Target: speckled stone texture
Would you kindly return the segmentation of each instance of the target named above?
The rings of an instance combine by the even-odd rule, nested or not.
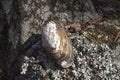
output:
[[[85,7],[83,6],[88,5],[88,3],[83,2],[85,1],[80,2],[79,0],[76,1],[72,0],[69,1],[61,0],[56,1],[56,0],[27,0],[28,1],[24,0],[18,0],[19,2],[19,6],[20,4],[19,8],[21,13],[21,33],[22,37],[21,35],[22,43],[24,43],[31,35],[31,34],[35,33],[36,34],[40,34],[41,32],[41,27],[43,27],[43,26],[47,21],[52,20],[62,21],[69,22],[86,22],[92,19],[95,19],[101,17],[93,10],[95,9],[91,8],[88,6],[87,11],[81,11],[81,9],[82,5],[79,4],[86,4],[85,5],[82,6]],[[89,8],[92,9],[90,11]]]
[[[10,4],[6,4],[5,3],[4,8],[6,11],[8,23],[12,22],[14,22],[17,24],[8,24],[11,26],[9,30],[9,43],[10,41],[12,46],[10,49],[9,59],[7,67],[8,67],[7,72],[8,76],[10,80],[119,80],[120,78],[120,41],[118,41],[116,48],[114,50],[109,47],[108,44],[103,43],[101,44],[96,43],[88,40],[83,34],[79,34],[78,32],[72,32],[68,31],[68,35],[70,38],[72,42],[74,55],[74,62],[72,66],[68,68],[64,69],[59,66],[55,62],[51,57],[47,56],[42,46],[41,37],[41,28],[45,25],[47,21],[52,20],[62,21],[69,22],[79,22],[89,20],[89,17],[95,17],[91,13],[86,11],[81,13],[81,7],[79,3],[80,0],[18,0],[19,5],[20,15],[21,19],[19,16],[10,16],[18,14],[14,11],[13,10],[14,14],[10,12],[12,8],[14,10],[13,5],[11,8],[11,4],[16,0],[12,0],[7,2]],[[100,24],[107,26],[114,26],[118,28],[119,28],[120,24],[120,20],[109,20],[107,21],[102,21]],[[16,48],[16,45],[19,45],[20,50]],[[19,21],[19,18],[20,20],[20,25],[17,25]],[[95,25],[88,25],[92,27]],[[21,34],[19,34],[19,29],[21,32]],[[20,39],[21,43],[18,43]],[[82,15],[84,14],[85,16]],[[10,18],[10,22],[9,21]]]
[[[28,49],[26,53],[20,57],[18,62],[17,66],[19,66],[20,72],[19,76],[15,76],[16,78],[16,80],[28,79],[32,80],[36,79],[55,80],[62,80],[60,79],[67,80],[76,80],[80,79],[87,80],[99,80],[110,79],[119,80],[120,76],[119,77],[120,65],[120,61],[119,57],[120,53],[120,47],[119,43],[115,50],[113,50],[106,44],[98,44],[90,41],[82,35],[80,35],[77,33],[69,33],[70,39],[72,40],[73,44],[74,58],[74,62],[72,66],[66,69],[64,69],[59,66],[46,55],[41,45],[41,42],[39,41],[32,45],[30,49]]]
[[[44,51],[41,44],[41,38],[37,41],[31,45],[31,47],[27,49],[25,53],[19,58],[17,66],[20,71],[18,76],[14,76],[16,80],[22,80],[26,79],[35,80],[39,79],[46,80],[77,80],[81,79],[86,80],[99,80],[110,79],[119,80],[119,69],[120,71],[119,64],[120,66],[119,60],[115,57],[119,55],[120,55],[120,48],[119,43],[116,49],[117,50],[113,50],[106,44],[99,44],[92,42],[91,42],[83,35],[78,34],[80,33],[72,33],[68,32],[69,36],[72,41],[74,54],[74,62],[72,66],[70,68],[64,69],[57,65],[54,60],[47,56]],[[22,41],[24,44],[31,34],[41,34],[41,27],[46,24],[46,22],[53,19],[56,20],[61,21],[76,22],[80,22],[81,20],[81,13],[79,10],[79,6],[78,2],[74,2],[74,3],[66,1],[64,4],[64,0],[53,1],[49,0],[43,0],[37,1],[39,0],[34,1],[32,0],[24,1],[24,0],[19,2],[21,3],[20,8],[22,16],[22,21],[21,25],[22,29]],[[119,25],[119,23],[115,24],[117,23],[115,21],[105,21],[100,23],[100,24],[107,25],[111,24],[111,22],[113,22],[113,24]],[[88,11],[83,14],[92,16]],[[31,41],[35,39],[30,37]],[[89,18],[84,18],[87,19]]]

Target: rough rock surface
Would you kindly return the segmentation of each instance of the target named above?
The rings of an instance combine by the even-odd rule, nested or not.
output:
[[[59,1],[54,0],[50,1],[52,0],[27,0],[29,1],[23,0],[18,0],[19,2],[19,6],[20,4],[19,8],[21,13],[21,35],[22,43],[24,43],[31,35],[31,34],[35,33],[36,34],[40,34],[41,32],[41,27],[43,27],[43,26],[47,21],[52,20],[62,21],[69,22],[86,22],[90,20],[90,19],[94,19],[99,18],[99,15],[95,12],[91,12],[91,10],[89,10],[89,8],[85,11],[81,11],[80,8],[81,10],[81,5],[78,4],[82,4],[79,0],[75,1],[71,0],[72,1],[57,0]],[[85,4],[84,2],[83,4]]]
[[[19,8],[14,9],[15,5],[12,4],[17,0],[5,0],[6,2],[3,1],[4,5],[4,9],[6,10],[7,19],[9,26],[10,24],[9,35],[9,44],[12,44],[11,45],[8,56],[8,62],[6,70],[7,75],[9,78],[9,80],[106,80],[119,80],[120,78],[120,41],[117,42],[117,44],[116,49],[112,49],[108,46],[109,45],[104,43],[100,44],[93,42],[89,41],[84,35],[77,32],[72,32],[68,31],[68,34],[72,42],[74,54],[74,62],[72,66],[66,69],[64,69],[57,65],[51,58],[46,55],[41,44],[41,29],[46,22],[46,21],[51,20],[63,21],[68,22],[79,22],[84,21],[83,18],[81,11],[81,8],[79,4],[79,0],[73,1],[75,0],[66,0],[66,4],[64,0],[19,0]],[[119,29],[120,24],[120,20],[109,20],[107,21],[103,21],[99,23],[99,25],[112,26],[116,27]],[[89,16],[94,16],[90,13],[85,11],[84,13],[85,17],[84,20],[89,19]],[[19,15],[21,16],[21,21],[19,26],[19,19],[20,19]],[[20,10],[20,13],[15,11],[17,11],[17,9]],[[88,25],[92,27],[95,25]],[[12,16],[15,15],[14,17]]]
[[[16,80],[24,80],[28,79],[33,80],[41,79],[50,80],[62,80],[60,79],[67,80],[76,80],[80,79],[87,80],[101,80],[108,79],[119,80],[120,78],[120,58],[119,60],[120,52],[120,45],[117,46],[116,50],[114,50],[110,49],[108,45],[103,43],[104,44],[98,44],[91,42],[84,37],[83,35],[79,35],[78,33],[70,33],[70,37],[73,43],[74,55],[74,62],[71,68],[63,69],[54,63],[54,61],[51,61],[51,59],[45,55],[45,54],[41,45],[40,41],[39,41],[33,45],[32,46],[26,53],[25,55],[22,55],[22,59],[20,56],[18,63],[20,62],[22,64],[17,64],[18,67],[19,65],[20,72],[19,76],[15,76],[16,78]],[[30,54],[31,52],[31,56]]]

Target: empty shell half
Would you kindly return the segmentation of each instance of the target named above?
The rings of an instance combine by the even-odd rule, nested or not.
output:
[[[56,62],[64,68],[70,67],[72,65],[73,61],[73,54],[72,45],[71,41],[67,35],[66,31],[65,30],[61,25],[61,24],[58,23],[54,21],[51,21],[47,23],[46,26],[43,27],[42,34],[42,45],[45,50],[46,52],[47,50],[48,55],[49,53],[51,57],[56,60]]]

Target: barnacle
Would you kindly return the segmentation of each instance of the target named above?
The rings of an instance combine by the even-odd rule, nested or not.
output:
[[[64,28],[59,23],[54,21],[51,21],[47,23],[46,26],[43,27],[42,34],[42,45],[43,47],[52,58],[56,60],[56,62],[64,68],[70,67],[72,65],[73,59],[73,54],[72,45],[71,41],[67,35],[67,34]]]

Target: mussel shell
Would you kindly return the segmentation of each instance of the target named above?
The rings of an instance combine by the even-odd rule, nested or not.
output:
[[[54,21],[51,21],[47,23],[46,26],[43,27],[42,32],[42,45],[45,50],[52,58],[56,60],[56,62],[64,68],[70,67],[72,65],[73,59],[73,52],[72,45],[71,41],[67,35],[66,31],[65,30],[61,25],[61,24],[58,23]]]

